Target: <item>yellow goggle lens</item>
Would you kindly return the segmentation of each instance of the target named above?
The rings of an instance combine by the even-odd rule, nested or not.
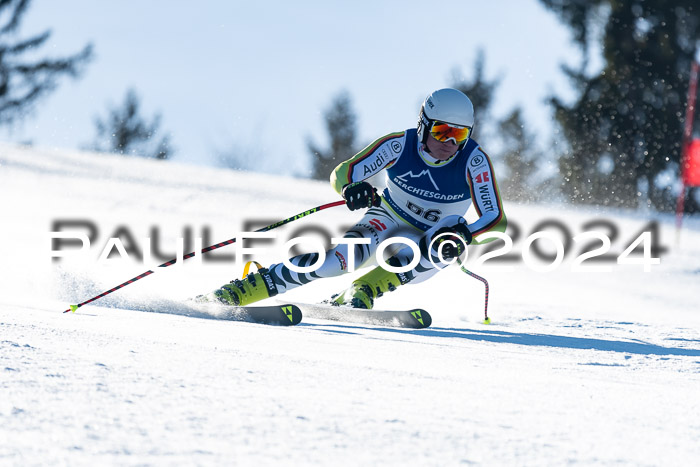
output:
[[[452,139],[457,145],[467,140],[471,131],[471,127],[463,127],[441,122],[435,122],[431,127],[430,134],[437,140],[441,142],[446,142]]]

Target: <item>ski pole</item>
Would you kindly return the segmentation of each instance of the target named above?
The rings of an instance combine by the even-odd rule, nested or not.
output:
[[[314,213],[333,207],[344,205],[346,201],[342,200],[318,206],[257,230],[256,232],[265,232],[279,227]],[[75,305],[70,305],[68,309],[62,313],[66,313],[71,311],[75,312],[79,307],[92,302],[154,273],[154,270],[149,270],[115,287],[85,301]],[[235,242],[237,238],[233,238],[201,249],[201,254],[217,249]],[[158,266],[158,267],[163,268],[171,266],[177,262],[177,257]],[[195,256],[196,252],[191,252],[183,256],[183,261]]]
[[[488,308],[489,286],[488,281],[484,278],[470,271],[463,266],[461,266],[461,270],[470,276],[484,283],[485,287],[485,303],[484,314],[485,318],[482,324],[489,324],[492,322],[488,316],[487,312]]]

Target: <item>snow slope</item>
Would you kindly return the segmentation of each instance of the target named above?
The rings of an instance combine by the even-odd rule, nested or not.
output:
[[[565,463],[653,465],[691,465],[700,459],[700,308],[698,301],[700,270],[700,224],[687,220],[677,247],[672,217],[601,210],[573,210],[562,207],[506,205],[509,220],[523,231],[513,250],[520,255],[524,238],[543,220],[559,220],[577,235],[588,222],[606,219],[619,231],[611,251],[618,255],[648,221],[657,220],[666,252],[648,274],[639,266],[610,264],[607,272],[571,272],[571,256],[551,272],[537,272],[522,261],[477,266],[473,257],[467,265],[489,280],[491,326],[479,324],[483,314],[483,285],[452,267],[426,283],[404,287],[380,300],[378,307],[421,306],[433,314],[433,327],[418,331],[306,319],[294,329],[218,320],[204,314],[190,316],[177,302],[217,287],[241,273],[231,261],[166,268],[71,314],[62,314],[68,304],[83,301],[149,269],[133,259],[106,265],[97,261],[110,235],[119,230],[130,233],[142,249],[144,236],[159,237],[159,249],[174,254],[177,240],[188,227],[197,237],[208,227],[212,243],[235,237],[245,220],[275,221],[337,199],[327,184],[258,174],[240,173],[137,159],[0,145],[0,465],[68,464],[403,465],[452,465],[462,463],[497,465],[559,465]],[[84,258],[51,262],[49,233],[57,219],[90,221],[99,232]],[[302,227],[314,225],[337,235],[358,216],[338,207],[279,228],[280,244]],[[285,296],[289,300],[318,301],[343,288],[351,277],[314,282]],[[277,246],[258,259],[265,264],[282,258]],[[232,245],[216,253],[231,253]]]

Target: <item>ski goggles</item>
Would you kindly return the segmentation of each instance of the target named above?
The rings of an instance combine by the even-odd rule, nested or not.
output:
[[[446,142],[451,140],[458,145],[467,140],[471,132],[471,127],[467,127],[450,124],[445,122],[435,121],[430,128],[430,134],[437,140],[441,142]]]

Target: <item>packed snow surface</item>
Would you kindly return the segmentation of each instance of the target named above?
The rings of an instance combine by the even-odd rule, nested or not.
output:
[[[498,465],[624,464],[633,465],[692,465],[700,458],[700,224],[687,218],[677,240],[673,217],[652,213],[505,204],[514,242],[512,261],[478,263],[480,247],[471,248],[467,268],[489,280],[491,325],[483,324],[484,285],[452,266],[425,283],[405,286],[377,301],[377,309],[423,307],[433,315],[433,326],[422,331],[309,319],[294,327],[279,327],[216,319],[217,315],[193,314],[183,302],[240,276],[240,264],[231,260],[235,244],[215,250],[220,259],[165,268],[69,314],[61,312],[152,268],[132,255],[120,260],[116,246],[108,261],[99,261],[111,237],[120,237],[128,253],[144,251],[149,236],[153,255],[176,255],[179,237],[206,237],[205,242],[216,243],[340,198],[325,183],[111,156],[0,145],[0,465],[168,464],[227,465],[453,465],[463,463]],[[564,262],[550,270],[522,259],[526,238],[548,220],[548,231],[560,236],[561,224],[573,235],[597,229],[612,238],[609,262],[583,261],[584,271],[572,271],[575,257],[602,245],[591,238],[569,243]],[[336,237],[360,215],[337,206],[282,226],[274,245],[258,240],[256,259],[265,265],[283,259],[283,243],[296,235],[317,235],[321,229]],[[614,261],[650,222],[658,222],[659,265],[618,264]],[[314,282],[278,298],[315,303],[346,287],[354,275]],[[53,261],[50,231],[86,234],[92,242],[82,255],[78,244],[54,243],[54,250],[70,255]],[[542,239],[535,245],[553,255],[555,241]]]

